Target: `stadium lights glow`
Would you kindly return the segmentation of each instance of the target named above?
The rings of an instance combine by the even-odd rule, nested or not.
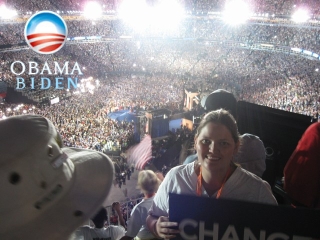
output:
[[[296,11],[292,16],[292,21],[297,22],[295,23],[300,23],[307,22],[310,18],[308,11],[304,9],[300,9]]]
[[[130,0],[125,0],[119,8],[119,17],[137,31],[144,32],[149,28],[153,31],[169,31],[174,29],[178,27],[185,14],[184,8],[179,4],[177,0],[164,0],[155,5],[149,6],[145,0],[138,0],[134,1]]]
[[[13,19],[16,15],[17,17],[17,12],[15,10],[9,9],[4,5],[3,5],[1,6],[0,7],[0,18],[5,19]]]
[[[160,29],[161,30],[173,30],[178,27],[181,22],[184,18],[185,16],[185,12],[183,8],[177,1],[171,0],[164,0],[159,3],[159,5],[155,6],[151,9],[151,14],[150,19],[152,26]]]
[[[119,17],[136,29],[142,31],[146,28],[147,24],[146,20],[148,15],[148,7],[145,1],[143,0],[137,0],[135,1],[129,0],[125,1],[123,1],[119,8],[118,13],[119,13]]]
[[[95,2],[87,2],[84,8],[84,12],[83,13],[86,18],[91,19],[97,19],[101,17],[102,15],[102,9],[99,3]]]
[[[249,8],[248,4],[240,0],[235,0],[226,3],[225,10],[223,13],[223,20],[229,24],[232,25],[237,25],[245,23],[252,15],[252,14]]]

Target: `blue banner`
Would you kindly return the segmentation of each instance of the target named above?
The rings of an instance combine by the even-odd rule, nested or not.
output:
[[[290,240],[305,240],[313,238],[320,238],[320,210],[316,210],[301,208],[294,209],[289,206],[278,206],[240,201],[221,199],[215,199],[203,197],[181,195],[177,194],[169,194],[170,218],[170,222],[179,222],[180,235],[175,239],[198,240],[229,240],[233,239],[237,240],[241,239],[246,240],[273,240],[277,239]]]

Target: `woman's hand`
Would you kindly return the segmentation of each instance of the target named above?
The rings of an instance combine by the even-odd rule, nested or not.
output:
[[[177,229],[172,229],[172,227],[174,227],[178,226],[178,223],[176,222],[169,222],[169,218],[168,217],[160,216],[156,223],[155,229],[157,233],[158,236],[165,239],[170,239],[176,237],[176,236],[180,231]]]

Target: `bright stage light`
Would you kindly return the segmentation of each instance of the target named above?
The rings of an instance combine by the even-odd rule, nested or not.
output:
[[[161,1],[158,5],[153,8],[153,14],[150,15],[153,25],[161,30],[172,30],[176,28],[184,18],[185,16],[185,12],[183,6],[180,5],[177,1],[173,0],[163,0],[165,1]]]
[[[84,15],[86,18],[93,19],[97,19],[101,17],[102,15],[102,8],[99,3],[95,2],[89,2],[85,5],[84,10]]]
[[[303,9],[300,9],[296,11],[292,16],[292,21],[296,22],[297,23],[302,23],[308,21],[310,18],[308,11]]]
[[[162,0],[159,4],[155,4],[151,6],[147,4],[145,0],[125,0],[119,8],[119,17],[122,19],[137,31],[143,32],[147,30],[156,31],[162,31],[171,30],[177,27],[185,15],[184,8],[175,0]]]
[[[130,0],[125,0],[119,8],[118,13],[120,18],[134,28],[141,31],[145,30],[146,27],[148,23],[146,21],[148,13],[148,7],[145,1],[143,0],[134,0],[136,1]]]
[[[16,15],[17,17],[17,12],[15,10],[9,9],[4,5],[0,6],[0,18],[5,19],[11,19],[15,17]]]
[[[240,0],[235,0],[226,3],[225,10],[223,13],[223,17],[224,21],[232,25],[237,25],[245,23],[252,15],[252,14],[248,5],[244,2]]]

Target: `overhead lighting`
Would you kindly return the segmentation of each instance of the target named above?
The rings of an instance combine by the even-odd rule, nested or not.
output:
[[[86,18],[93,19],[97,19],[101,17],[102,15],[102,9],[99,3],[95,2],[89,2],[85,5],[84,9],[84,13],[83,13]]]
[[[4,5],[0,6],[0,18],[5,19],[13,19],[16,15],[17,17],[17,13],[16,10],[13,10],[8,8]]]
[[[292,21],[297,22],[295,23],[300,23],[307,22],[310,18],[310,16],[307,10],[303,9],[300,9],[296,11],[292,16]]]
[[[237,25],[245,23],[252,15],[252,14],[248,5],[244,2],[240,0],[235,0],[226,3],[225,10],[223,13],[223,20],[228,23],[232,25]]]
[[[147,25],[146,16],[148,15],[149,9],[145,1],[141,0],[131,1],[133,0],[125,0],[127,1],[123,1],[119,8],[118,12],[121,19],[133,27],[138,30],[144,31]]]
[[[119,17],[136,31],[143,32],[151,30],[154,31],[160,31],[162,32],[171,31],[177,28],[180,24],[182,20],[185,16],[185,12],[183,6],[176,0],[163,0],[158,3],[150,5],[144,0],[124,0],[119,8]]]

